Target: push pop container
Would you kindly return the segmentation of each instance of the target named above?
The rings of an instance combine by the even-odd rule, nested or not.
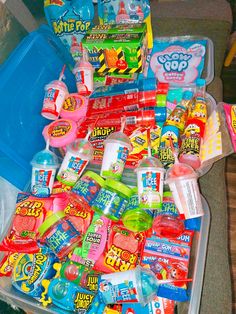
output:
[[[44,126],[48,124],[48,120],[44,119],[40,114],[42,104],[44,95],[44,86],[55,78],[55,73],[59,73],[64,64],[71,64],[71,69],[75,65],[61,44],[60,40],[54,37],[48,27],[41,27],[40,29],[28,35],[15,50],[6,62],[0,67],[0,74],[2,84],[0,89],[3,102],[8,104],[8,108],[15,112],[15,106],[20,104],[20,108],[17,107],[19,115],[9,115],[8,128],[5,123],[0,126],[1,136],[0,142],[2,162],[0,164],[0,173],[5,191],[2,196],[3,211],[9,210],[11,203],[11,212],[14,208],[15,200],[18,189],[22,190],[26,188],[29,184],[31,173],[31,167],[30,162],[35,154],[46,146],[41,133]],[[192,253],[190,261],[190,272],[189,277],[193,279],[192,283],[188,284],[189,289],[187,293],[189,298],[186,302],[178,304],[178,313],[183,314],[197,314],[199,309],[200,303],[205,262],[210,216],[208,205],[204,199],[202,200],[204,216],[200,217],[200,227],[195,233],[192,249]],[[45,308],[38,302],[24,294],[18,292],[12,287],[10,278],[4,277],[0,277],[0,297],[3,301],[24,309],[27,312],[31,312],[36,314],[51,313],[59,313],[58,307],[52,306]],[[136,186],[136,177],[133,172],[126,170],[122,176],[122,181],[127,185],[132,186]],[[65,82],[69,89],[70,93],[76,92],[76,86],[73,74],[69,71],[67,66],[65,76],[67,77]],[[1,236],[2,239],[8,228],[7,223]],[[95,166],[91,165],[90,169],[99,172]],[[12,95],[12,86],[15,86],[15,93]],[[1,112],[5,117],[4,109],[2,106]],[[13,191],[10,198],[9,190]],[[0,253],[0,259],[4,256]],[[28,86],[33,86],[30,90]],[[37,84],[31,84],[37,81]]]

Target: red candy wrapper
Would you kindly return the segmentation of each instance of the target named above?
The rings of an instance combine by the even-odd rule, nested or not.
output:
[[[15,213],[13,217],[11,226],[6,237],[5,237],[0,245],[0,251],[6,251],[22,253],[35,253],[39,251],[37,243],[38,235],[38,228],[44,220],[47,212],[51,211],[52,207],[53,199],[51,198],[38,198],[31,195],[27,193],[19,193],[17,199],[16,205],[16,209]]]
[[[85,234],[92,220],[94,212],[85,207],[81,202],[76,199],[76,197],[73,197],[73,193],[69,193],[68,198],[67,204],[64,209],[65,214],[69,217],[74,226],[82,235]]]
[[[122,271],[126,271],[135,268],[139,261],[140,253],[142,250],[145,238],[145,233],[142,232],[138,233],[133,232],[127,229],[120,223],[112,223],[111,230],[110,229],[108,240],[104,252],[99,259],[95,264],[94,269],[106,273],[117,272]]]

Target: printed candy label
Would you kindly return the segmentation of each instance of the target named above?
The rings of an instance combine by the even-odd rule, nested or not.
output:
[[[107,143],[105,147],[105,151],[104,153],[102,167],[101,172],[101,176],[105,177],[109,177],[120,180],[124,169],[125,163],[127,159],[129,152],[128,148],[119,144],[113,143]]]
[[[193,83],[197,78],[201,77],[202,71],[204,66],[204,62],[206,51],[206,40],[201,40],[197,41],[191,40],[187,41],[170,41],[168,42],[155,40],[154,45],[150,59],[148,71],[148,77],[152,77],[155,76],[159,81],[169,83],[182,84],[186,84]]]
[[[102,188],[93,203],[93,207],[98,209],[98,210],[103,212],[104,215],[108,215],[113,217],[114,218],[120,219],[120,218],[122,214],[126,208],[128,201],[122,198],[116,193]]]

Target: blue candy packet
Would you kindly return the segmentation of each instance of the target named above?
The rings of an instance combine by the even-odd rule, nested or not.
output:
[[[94,16],[94,8],[92,0],[79,0],[81,1],[73,0],[44,0],[44,9],[46,18],[48,23],[54,32],[56,36],[60,38],[62,42],[71,53],[74,59],[77,60],[81,55],[80,43],[86,32],[92,25],[93,20]]]

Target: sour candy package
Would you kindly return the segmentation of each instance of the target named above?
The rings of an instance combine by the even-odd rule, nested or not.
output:
[[[150,11],[150,7],[149,0],[130,0],[126,1],[120,0],[98,0],[98,13],[100,24],[119,24],[123,23],[127,24],[134,23],[146,22],[147,26],[148,38],[148,48],[152,48],[153,43],[152,32]]]
[[[160,82],[164,82],[176,85],[190,84],[194,83],[197,79],[202,77],[204,66],[206,69],[206,80],[208,84],[213,78],[213,72],[214,66],[213,48],[211,40],[207,38],[198,39],[193,37],[185,36],[176,37],[160,38],[154,40],[152,51],[148,59],[149,64],[146,71],[145,76],[150,77],[156,77]],[[206,56],[208,55],[207,63],[206,60]]]
[[[34,253],[40,251],[37,244],[38,234],[38,227],[42,224],[48,211],[49,213],[52,207],[53,199],[51,198],[38,198],[31,195],[27,193],[19,193],[17,199],[16,205],[16,209],[15,213],[13,217],[12,224],[6,236],[0,245],[0,250],[4,251],[8,251],[22,253]]]
[[[80,47],[79,43],[92,23],[94,15],[94,9],[92,0],[44,0],[44,9],[46,18],[49,24],[53,30],[56,36],[60,38],[62,42],[67,48],[71,53],[74,59],[77,60],[81,55]]]

